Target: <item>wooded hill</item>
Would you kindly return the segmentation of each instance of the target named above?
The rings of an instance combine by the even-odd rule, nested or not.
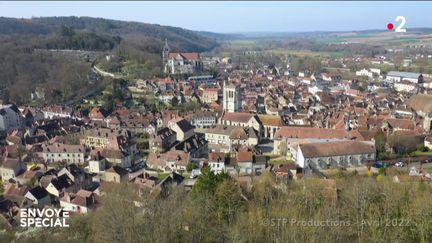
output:
[[[208,51],[219,45],[216,39],[221,39],[225,35],[205,32],[199,32],[168,26],[85,17],[50,17],[26,19],[6,18],[0,16],[0,82],[1,98],[6,102],[26,103],[30,101],[30,93],[37,88],[44,90],[46,98],[45,102],[66,102],[72,97],[79,96],[97,86],[93,82],[98,82],[91,73],[91,62],[86,62],[65,56],[60,56],[47,52],[35,52],[35,49],[64,49],[94,51],[100,52],[101,57],[105,55],[112,55],[117,56],[118,65],[114,65],[121,71],[123,63],[127,63],[137,71],[131,75],[135,78],[148,78],[161,73],[161,50],[166,38],[172,51],[199,52]],[[98,80],[103,83],[103,79]]]

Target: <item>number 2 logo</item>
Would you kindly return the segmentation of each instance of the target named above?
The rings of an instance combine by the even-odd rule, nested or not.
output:
[[[404,27],[405,26],[406,20],[404,16],[397,16],[395,20],[397,22],[401,21],[399,25],[395,30],[395,32],[406,32],[406,29],[402,27]]]

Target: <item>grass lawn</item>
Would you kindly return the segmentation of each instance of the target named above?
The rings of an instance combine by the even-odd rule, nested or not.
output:
[[[284,164],[293,163],[295,162],[291,160],[281,159],[275,159],[277,160],[273,160],[269,161],[270,164],[277,165]]]
[[[268,157],[267,155],[268,163],[276,165],[290,163],[295,163],[291,160],[288,160],[284,157],[286,156],[274,155],[269,155]]]
[[[156,176],[160,179],[158,180],[162,180],[169,176],[171,173],[158,173],[158,176]]]

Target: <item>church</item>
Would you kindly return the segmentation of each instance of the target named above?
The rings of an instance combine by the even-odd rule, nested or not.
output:
[[[195,52],[181,53],[171,53],[166,39],[165,44],[162,52],[163,66],[164,73],[171,74],[187,74],[198,73],[203,71],[203,63],[201,59],[200,54]]]

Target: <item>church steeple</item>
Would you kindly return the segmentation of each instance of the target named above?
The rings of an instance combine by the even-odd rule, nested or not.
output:
[[[165,37],[165,44],[163,48],[162,55],[163,63],[163,67],[162,67],[164,71],[165,73],[166,71],[166,62],[167,62],[170,50],[169,46],[168,45],[167,39]]]

